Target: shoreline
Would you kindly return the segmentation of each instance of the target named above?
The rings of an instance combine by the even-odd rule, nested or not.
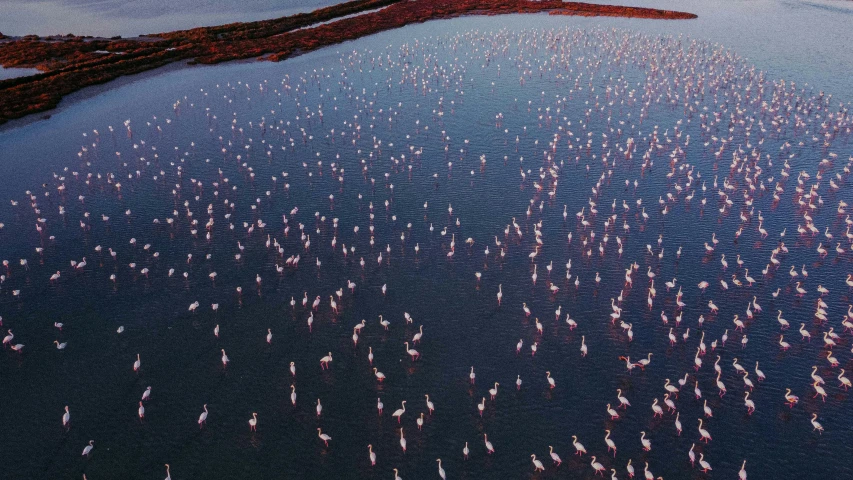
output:
[[[185,61],[173,63],[137,74],[123,76],[106,83],[85,86],[62,97],[56,107],[9,120],[4,122],[0,121],[0,138],[8,132],[43,120],[47,120],[56,115],[77,104],[123,86],[155,77],[191,68],[204,67],[197,65],[190,65]]]
[[[104,84],[126,76],[134,76],[177,63],[190,65],[252,59],[279,61],[328,46],[416,23],[474,15],[493,15],[527,13],[547,13],[553,15],[621,17],[672,20],[698,18],[693,14],[667,10],[544,0],[354,0],[349,2],[276,19],[198,28],[140,36],[133,39],[86,37],[45,37],[27,36],[18,38],[0,37],[0,66],[39,69],[41,74],[0,80],[0,124],[57,108],[63,98],[87,87]]]

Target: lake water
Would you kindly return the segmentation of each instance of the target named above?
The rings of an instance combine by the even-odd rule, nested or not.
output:
[[[8,68],[0,67],[0,80],[22,77],[32,75],[39,73],[39,70],[32,68]]]
[[[133,36],[243,21],[252,21],[278,17],[309,11],[336,3],[328,0],[280,0],[272,2],[261,0],[180,0],[176,1],[156,0],[103,0],[94,2],[87,0],[8,0],[0,3],[0,32],[9,35],[23,35],[32,34],[45,35],[68,34],[102,36]]]
[[[394,478],[437,478],[435,459],[441,458],[449,478],[593,478],[590,455],[625,479],[627,462],[666,478],[736,478],[743,459],[750,478],[853,477],[844,446],[853,442],[848,394],[837,385],[840,368],[850,366],[850,337],[840,322],[851,300],[845,280],[852,255],[838,201],[852,202],[847,175],[851,133],[842,128],[823,147],[823,109],[802,114],[808,127],[777,127],[746,88],[750,64],[767,72],[762,97],[772,105],[772,81],[797,82],[796,92],[815,105],[819,89],[833,95],[830,112],[853,97],[853,85],[840,74],[852,54],[842,45],[818,40],[800,29],[819,23],[825,35],[842,31],[849,15],[843,7],[769,2],[725,3],[726,10],[691,1],[676,8],[701,14],[694,22],[530,16],[454,19],[387,32],[275,64],[252,62],[181,69],[144,77],[64,106],[49,119],[0,132],[0,223],[0,258],[11,261],[0,289],[0,314],[25,351],[0,354],[0,423],[15,434],[0,441],[5,472],[12,478],[162,478],[169,462],[173,478]],[[687,62],[705,75],[705,92],[692,114],[665,93],[684,95],[685,86],[664,87]],[[655,419],[651,402],[663,402],[665,380],[682,377],[691,377],[676,401],[684,432],[677,436],[671,412]],[[744,198],[746,172],[728,168],[737,149],[743,159],[758,150],[761,188]],[[742,377],[731,364],[735,356],[750,373],[757,412],[747,416]],[[633,324],[634,341],[610,321],[611,301],[622,293],[622,320]],[[746,324],[747,347],[731,318],[744,318],[753,296],[764,310]],[[830,368],[822,338],[830,326],[841,336],[833,353],[842,365]],[[707,476],[690,466],[686,454],[693,443],[714,468]],[[704,423],[714,439],[705,446],[696,429],[705,398],[714,415]],[[721,123],[703,132],[701,112],[720,110],[724,98],[729,102]],[[827,399],[812,398],[811,365],[826,381]],[[633,404],[612,421],[604,407],[617,404],[616,388]],[[403,454],[393,413],[407,399],[402,424],[409,447]],[[423,325],[418,361],[410,360],[403,347]],[[620,355],[636,361],[653,352],[651,366],[628,373]],[[323,299],[309,332],[305,295]],[[713,364],[719,354],[727,395],[718,397]],[[783,334],[791,349],[780,351],[778,309],[793,326]],[[415,419],[425,410],[425,393],[437,407],[419,432]],[[692,369],[701,334],[709,350],[698,373]],[[796,194],[798,173],[806,191],[823,176],[812,200]],[[782,264],[762,274],[781,239],[790,251],[774,255]],[[656,274],[654,308],[648,309],[648,268]],[[820,235],[797,235],[808,212]],[[620,152],[630,136],[641,146],[630,161]],[[367,360],[368,346],[386,380],[378,384]],[[543,243],[535,262],[530,261],[538,221]],[[153,387],[141,421],[136,412],[145,387]],[[614,458],[602,439],[607,428],[619,449]],[[819,296],[826,304],[827,323],[814,318]],[[709,61],[718,42],[748,60],[723,53]],[[801,398],[793,409],[783,403],[786,387]],[[625,288],[625,268],[637,262],[632,288]],[[657,93],[646,111],[636,100],[648,91]],[[206,403],[211,414],[202,430],[195,421]],[[550,444],[565,462],[555,468],[547,454]],[[364,318],[367,322],[354,348],[352,328]],[[656,125],[657,137],[645,169],[643,158]],[[535,453],[547,470],[535,474],[529,456]],[[590,453],[575,458],[572,434]],[[327,372],[317,363],[330,351],[335,358]],[[79,455],[89,439],[96,442],[90,459]],[[747,134],[731,117],[756,122]],[[61,426],[64,405],[71,411],[71,428]],[[317,427],[332,436],[328,449],[317,436]],[[813,335],[811,343],[800,340],[800,322]],[[640,445],[641,430],[653,441],[648,453]],[[282,256],[266,245],[268,235],[282,246]],[[367,444],[378,453],[377,466],[369,465]],[[328,304],[343,289],[338,315]],[[286,258],[300,254],[298,268],[283,266]],[[256,434],[246,424],[255,411],[259,420]],[[205,239],[208,204],[215,223]],[[495,454],[485,453],[483,434],[494,444]],[[723,58],[736,77],[721,76]],[[710,351],[727,329],[729,342]],[[812,431],[813,412],[826,430]],[[384,401],[384,416],[377,416],[376,397]],[[604,220],[613,213],[616,224],[605,231]],[[379,314],[391,322],[388,332],[379,325]],[[755,361],[768,379],[755,379]],[[702,244],[721,241],[710,255]],[[487,390],[500,381],[494,402]],[[311,239],[306,250],[298,224]],[[698,380],[704,399],[691,394]],[[223,369],[220,348],[232,361]],[[654,65],[663,73],[649,84]],[[746,287],[746,268],[757,283]],[[679,286],[686,306],[676,307]],[[590,352],[581,357],[581,335]],[[723,155],[714,154],[731,134]],[[342,257],[342,243],[356,252]],[[797,297],[796,280],[808,291]],[[778,182],[781,200],[771,197]]]

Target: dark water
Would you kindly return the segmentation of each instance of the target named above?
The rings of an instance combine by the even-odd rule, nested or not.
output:
[[[776,133],[736,126],[724,155],[716,160],[713,137],[729,137],[727,122],[704,134],[699,127],[701,106],[714,110],[728,97],[727,118],[746,93],[749,64],[713,45],[605,28],[502,30],[489,19],[448,22],[448,32],[430,36],[434,24],[418,26],[412,39],[395,31],[278,64],[245,64],[177,71],[106,92],[42,122],[3,133],[2,193],[19,205],[0,204],[0,256],[12,264],[0,291],[0,314],[25,352],[4,351],[0,363],[0,422],[9,433],[0,449],[8,478],[161,478],[167,462],[175,478],[394,478],[437,478],[435,458],[441,458],[450,478],[591,478],[590,455],[624,479],[629,458],[641,476],[644,464],[663,478],[735,478],[744,458],[750,478],[853,476],[844,456],[852,439],[848,399],[824,357],[822,333],[832,327],[842,336],[833,354],[849,368],[849,337],[840,323],[850,301],[846,278],[851,254],[838,201],[852,201],[844,170],[850,150],[849,133],[842,129],[827,146],[790,126]],[[716,78],[724,60],[734,73],[727,84],[709,88],[693,113],[655,101],[640,122],[641,103],[626,100],[629,92],[675,93],[672,69],[648,83],[654,65],[683,62]],[[746,206],[744,174],[727,168],[739,144],[747,156],[757,147],[767,190]],[[677,437],[671,413],[653,419],[651,402],[664,397],[664,380],[692,376],[676,403],[685,432]],[[757,360],[767,377],[752,393],[758,411],[746,415],[742,381],[730,363],[735,356],[751,373]],[[623,290],[625,268],[637,261],[633,288],[624,290],[622,319],[633,324],[634,342],[609,321],[610,302]],[[820,208],[801,208],[795,190],[799,171],[808,172],[807,191],[822,171]],[[745,328],[750,341],[744,350],[731,319],[755,296],[764,310]],[[691,394],[695,377],[715,415],[705,423],[714,441],[701,445],[696,427],[703,407]],[[662,284],[675,276],[684,294],[683,320],[672,348],[666,336],[677,314],[676,295]],[[805,211],[836,240],[796,233]],[[693,442],[715,469],[706,475],[690,467],[686,454]],[[789,253],[778,255],[782,266],[761,275],[783,228]],[[752,287],[732,286],[738,254],[757,281]],[[729,193],[734,206],[723,214],[713,177],[738,185]],[[580,242],[590,234],[574,217],[583,207],[596,232],[589,258]],[[420,361],[410,361],[402,346],[424,325]],[[814,319],[818,284],[829,289],[826,324]],[[604,405],[615,404],[618,387],[634,405],[610,421]],[[826,380],[827,402],[812,398],[810,365]],[[620,354],[636,359],[655,353],[648,369],[627,374]],[[309,333],[302,295],[324,299]],[[403,455],[393,411],[407,399],[403,423],[409,450]],[[531,283],[535,224],[542,221],[537,285]],[[786,272],[792,265],[809,271],[801,298]],[[437,408],[419,432],[415,421],[427,393]],[[777,308],[794,327],[784,334],[792,349],[780,352]],[[719,353],[728,395],[718,397],[712,364]],[[791,170],[778,203],[770,196],[787,158]],[[698,373],[691,368],[701,332],[709,350]],[[645,169],[641,156],[656,125],[660,142]],[[773,120],[752,102],[735,118]],[[646,308],[649,266],[657,275],[654,308]],[[555,197],[549,200],[553,178],[539,179],[540,166],[560,171]],[[642,146],[629,162],[618,152],[630,136]],[[137,402],[147,386],[153,386],[143,422],[137,417]],[[378,385],[367,361],[368,346],[387,381]],[[340,314],[333,315],[327,297],[343,287]],[[682,146],[672,179],[666,177],[674,145]],[[286,257],[301,254],[299,267],[275,271]],[[590,451],[583,458],[573,457],[572,434]],[[792,410],[783,404],[785,387],[802,399]],[[619,447],[615,460],[603,441],[605,428]],[[364,318],[368,322],[354,348],[351,328]],[[208,204],[215,220],[210,241],[204,239]],[[335,357],[329,372],[320,371],[319,359],[331,351]],[[205,402],[211,412],[204,430],[195,423]],[[267,234],[282,244],[283,257],[265,245]],[[544,462],[547,471],[534,475],[530,453]],[[804,321],[813,341],[802,343],[796,329]],[[552,445],[565,463],[554,469],[547,446]],[[815,90],[791,96],[816,106]],[[720,243],[712,256],[703,250],[715,232]],[[60,424],[65,404],[73,415],[70,430]],[[318,426],[333,437],[327,449],[317,437]],[[486,456],[482,433],[487,433],[497,452]],[[657,198],[676,195],[663,216]],[[523,233],[503,235],[514,216]],[[812,432],[811,414],[816,413],[826,432]],[[90,438],[96,442],[90,459],[79,456]],[[652,440],[651,452],[641,450],[640,430]],[[373,444],[379,463],[371,468],[366,445]],[[259,431],[251,433],[246,422],[257,411]],[[300,222],[312,243],[307,252],[299,235]],[[603,221],[614,212],[617,223],[605,233]],[[77,272],[68,262],[85,258],[88,266]],[[487,398],[494,381],[501,383],[495,402]],[[604,234],[610,235],[604,256],[596,250]],[[709,351],[728,328],[729,343]],[[187,207],[200,222],[192,236]],[[26,190],[37,197],[39,215],[31,208]],[[829,180],[838,172],[840,189],[830,192]],[[765,81],[764,99],[772,103],[773,86]],[[599,214],[590,218],[588,199],[596,200]],[[815,250],[821,241],[831,252],[822,259]],[[570,331],[564,320],[567,312],[580,326]],[[232,361],[225,369],[219,361],[223,347]],[[736,242],[741,213],[750,217]],[[297,407],[290,406],[290,385],[296,385]],[[691,188],[686,188],[686,164],[693,166]],[[812,109],[809,129],[824,120]],[[244,223],[266,222],[249,235]],[[485,395],[487,408],[480,418],[476,406]],[[139,374],[131,368],[138,353],[143,361]],[[703,295],[696,286],[703,279],[712,284]],[[379,324],[379,314],[392,323],[387,333]],[[384,402],[385,414],[377,417],[376,397]],[[318,420],[314,408],[318,397],[325,408]],[[546,370],[556,379],[556,389],[548,389]],[[768,238],[757,232],[760,211]],[[54,349],[53,339],[69,343],[64,351]],[[38,216],[46,219],[41,235],[35,229]],[[477,373],[475,386],[467,380],[471,365]],[[469,441],[470,460],[461,458],[464,443]],[[848,251],[840,256],[833,249],[837,240]],[[357,250],[344,259],[342,243]],[[579,354],[583,334],[590,354]],[[637,198],[651,218],[643,222]],[[501,260],[494,235],[507,251]],[[446,257],[455,233],[455,256]],[[721,307],[709,316],[708,300]],[[523,301],[535,315],[525,319]],[[624,239],[620,258],[615,237]],[[539,194],[533,180],[548,186]],[[555,152],[548,145],[560,133]]]

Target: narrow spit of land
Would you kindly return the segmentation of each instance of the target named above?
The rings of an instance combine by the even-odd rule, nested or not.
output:
[[[277,19],[240,23],[147,35],[131,39],[64,36],[46,37],[28,36],[17,38],[0,36],[0,66],[38,68],[39,74],[0,81],[0,123],[55,108],[63,97],[85,87],[105,83],[123,76],[136,74],[179,61],[207,64],[251,58],[273,61],[280,61],[302,53],[383,31],[432,20],[471,15],[488,15],[547,12],[553,15],[606,16],[658,19],[694,19],[696,15],[675,11],[548,0],[541,1],[519,0],[355,0],[341,4]]]

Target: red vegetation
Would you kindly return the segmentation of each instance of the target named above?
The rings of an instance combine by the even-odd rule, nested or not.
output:
[[[697,18],[696,14],[667,10],[663,10],[647,8],[600,5],[575,2],[565,4],[561,9],[549,11],[550,15],[598,16],[621,17],[670,20],[691,19]]]
[[[63,96],[88,86],[107,82],[121,76],[139,73],[181,60],[210,64],[233,60],[265,56],[266,60],[279,61],[301,53],[414,23],[474,14],[483,15],[548,12],[555,15],[616,16],[658,19],[689,19],[697,16],[687,13],[653,9],[578,3],[565,3],[560,0],[356,0],[306,13],[270,20],[233,24],[156,34],[136,39],[99,39],[68,36],[42,38],[31,36],[11,40],[0,38],[0,65],[8,67],[34,67],[44,72],[36,75],[0,81],[0,124],[11,119],[54,108]],[[355,14],[360,14],[349,18],[339,18]],[[309,27],[322,22],[330,23]]]

